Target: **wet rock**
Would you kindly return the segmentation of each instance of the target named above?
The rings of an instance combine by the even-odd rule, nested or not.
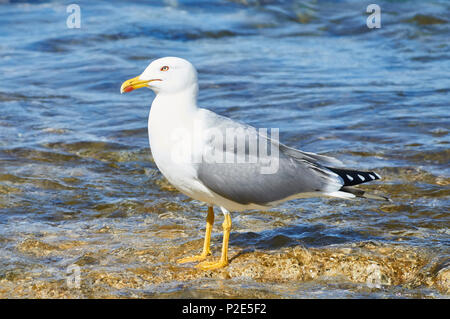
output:
[[[162,297],[157,292],[165,287],[174,293],[166,292],[164,296],[171,297],[194,293],[199,299],[208,291],[216,297],[239,297],[233,287],[256,285],[278,287],[289,290],[299,284],[310,285],[326,283],[340,285],[358,285],[367,289],[417,289],[424,287],[438,291],[443,294],[450,294],[450,270],[447,259],[433,255],[429,251],[404,245],[391,245],[378,243],[373,241],[313,248],[307,248],[299,246],[283,248],[275,251],[239,250],[234,247],[230,248],[230,264],[221,270],[205,271],[195,268],[195,263],[179,265],[175,260],[185,255],[187,250],[200,250],[202,245],[199,239],[188,244],[162,251],[156,247],[138,248],[125,247],[112,250],[101,250],[86,253],[74,262],[80,267],[81,286],[76,289],[69,289],[65,280],[67,275],[64,269],[61,273],[54,272],[48,279],[37,273],[22,273],[6,274],[0,277],[0,286],[9,288],[0,290],[0,296],[7,296],[12,293],[17,297],[58,298],[75,297],[90,298],[141,297]],[[62,249],[65,245],[52,245],[33,239],[27,239],[18,246],[20,251],[43,255],[54,253],[65,253]],[[254,295],[276,297],[279,289],[267,291],[255,288]],[[216,248],[213,256],[209,256],[208,260],[215,260],[219,252]],[[245,289],[247,298],[252,298],[250,290]],[[182,288],[167,288],[176,284]]]
[[[17,244],[17,249],[22,253],[32,254],[36,256],[46,256],[53,253],[60,248],[57,247],[57,246],[45,243],[45,242],[37,240],[37,239],[28,238],[23,241],[18,245]]]

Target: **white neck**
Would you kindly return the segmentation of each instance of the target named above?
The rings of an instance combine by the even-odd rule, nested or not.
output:
[[[152,150],[159,151],[154,154],[159,153],[159,157],[166,157],[170,156],[170,147],[178,140],[173,138],[182,130],[190,131],[193,124],[198,110],[196,101],[198,88],[196,84],[184,90],[170,94],[159,92],[153,101],[150,112],[148,123],[149,140]],[[154,155],[154,159],[158,163],[158,156]]]
[[[155,109],[164,108],[164,113],[168,112],[175,116],[176,114],[190,112],[197,110],[197,100],[198,86],[195,82],[195,84],[183,90],[176,93],[167,93],[159,92],[153,101],[152,106],[152,110]],[[160,113],[158,112],[151,112],[152,113]]]

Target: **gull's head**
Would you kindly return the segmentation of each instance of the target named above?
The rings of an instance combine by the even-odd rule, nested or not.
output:
[[[191,88],[196,90],[197,86],[197,73],[193,65],[186,60],[176,57],[165,57],[153,61],[149,64],[142,74],[134,78],[128,80],[123,83],[120,89],[121,93],[128,92],[143,87],[151,88],[156,94],[165,93],[177,93]]]

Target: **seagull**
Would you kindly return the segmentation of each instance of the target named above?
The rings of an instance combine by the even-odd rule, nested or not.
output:
[[[148,122],[149,143],[155,163],[160,171],[174,187],[184,194],[207,205],[206,228],[203,250],[200,254],[179,259],[176,263],[198,262],[197,267],[204,270],[218,269],[228,265],[228,245],[232,222],[230,212],[238,212],[246,210],[266,210],[288,200],[312,197],[327,197],[349,199],[357,197],[388,200],[384,197],[368,194],[352,186],[380,179],[378,173],[341,168],[342,164],[339,160],[331,157],[294,149],[279,142],[276,129],[265,129],[258,129],[217,114],[211,111],[197,106],[198,83],[196,69],[191,63],[184,59],[176,57],[164,57],[152,61],[140,75],[123,82],[120,90],[122,94],[143,87],[151,89],[156,95],[151,105]],[[219,207],[224,215],[222,252],[219,261],[207,261],[207,256],[211,254],[210,246],[211,234],[214,221],[214,206]]]

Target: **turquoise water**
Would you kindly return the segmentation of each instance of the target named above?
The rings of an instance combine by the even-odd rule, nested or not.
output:
[[[450,95],[449,24],[450,4],[446,1],[381,1],[381,29],[367,29],[366,2],[356,1],[169,1],[76,1],[81,10],[81,29],[67,28],[67,1],[8,1],[0,4],[0,220],[0,296],[5,297],[209,297],[220,283],[207,281],[200,271],[193,277],[164,277],[162,273],[186,272],[192,265],[174,268],[174,260],[201,248],[206,207],[174,191],[158,171],[152,159],[147,137],[147,118],[153,94],[145,89],[120,96],[120,83],[141,73],[151,60],[163,56],[178,56],[188,59],[198,68],[200,89],[199,104],[218,113],[255,126],[280,128],[281,141],[302,150],[335,156],[351,167],[377,171],[384,180],[362,188],[391,197],[392,203],[314,199],[292,201],[270,211],[234,214],[230,248],[236,256],[240,250],[271,253],[302,246],[321,252],[370,242],[380,246],[399,247],[407,252],[419,249],[424,261],[417,275],[426,278],[415,285],[392,281],[375,288],[353,278],[322,277],[286,282],[265,282],[253,276],[219,280],[224,292],[216,297],[448,297],[449,287],[450,202],[449,99]],[[66,268],[74,263],[81,268],[81,289],[66,289]],[[142,276],[132,284],[117,284],[139,269],[156,269],[152,276]],[[215,224],[213,241],[216,256],[221,246],[221,221]],[[239,268],[240,256],[231,261],[231,269]],[[99,283],[100,277],[111,280]]]

